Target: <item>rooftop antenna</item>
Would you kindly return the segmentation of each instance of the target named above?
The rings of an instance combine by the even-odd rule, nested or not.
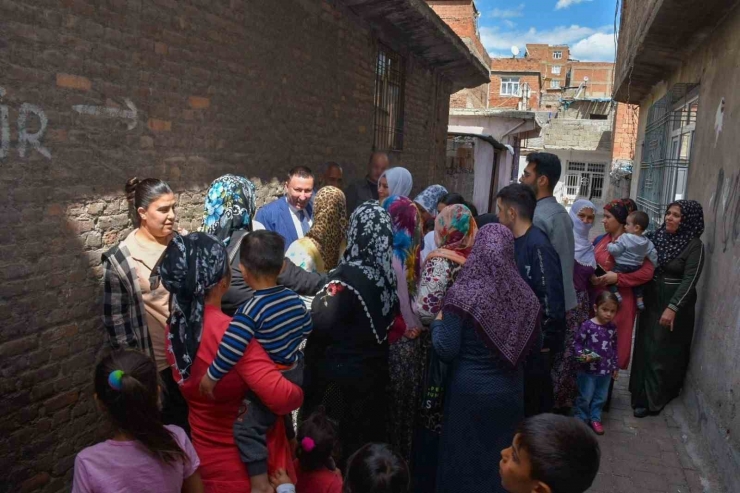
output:
[[[514,45],[514,46],[511,47],[511,52],[514,58],[518,55],[519,55],[520,52],[518,47]]]

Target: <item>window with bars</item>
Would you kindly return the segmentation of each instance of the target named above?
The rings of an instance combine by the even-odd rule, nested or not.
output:
[[[374,150],[401,150],[403,146],[404,102],[405,73],[404,66],[404,59],[398,54],[380,44],[378,51],[376,70],[374,103],[375,109],[374,138]]]
[[[558,59],[562,59],[562,51],[553,51],[553,59],[560,60]]]
[[[579,197],[585,197],[591,200],[598,200],[603,198],[606,168],[608,166],[604,163],[596,163],[576,162],[568,161],[567,166],[567,173],[565,177],[565,194],[567,199],[572,201]]]

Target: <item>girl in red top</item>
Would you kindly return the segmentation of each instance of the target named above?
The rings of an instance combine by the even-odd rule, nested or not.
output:
[[[252,491],[249,478],[234,441],[233,425],[238,415],[246,410],[242,405],[243,397],[251,390],[275,415],[286,415],[301,405],[303,398],[302,389],[286,380],[261,346],[254,340],[232,371],[224,377],[214,391],[215,401],[199,393],[199,383],[216,355],[218,347],[231,319],[220,311],[221,298],[230,286],[230,272],[227,251],[218,240],[204,233],[192,233],[186,236],[175,235],[166,250],[159,269],[162,282],[172,295],[173,306],[168,328],[167,357],[183,395],[188,402],[192,441],[200,461],[200,472],[206,493],[242,493]],[[289,477],[295,478],[291,451],[283,420],[277,420],[275,425],[267,432],[268,458],[268,471],[286,470]]]
[[[343,483],[341,475],[332,457],[338,443],[337,430],[335,424],[326,417],[325,410],[321,407],[304,421],[298,429],[298,448],[296,452],[295,468],[297,475],[297,481],[293,490],[289,478],[284,471],[279,471],[270,479],[278,493],[342,493]]]

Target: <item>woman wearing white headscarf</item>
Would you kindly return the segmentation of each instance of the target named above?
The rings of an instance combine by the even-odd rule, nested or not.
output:
[[[590,308],[590,279],[596,268],[596,262],[593,245],[589,238],[589,233],[593,225],[596,209],[593,203],[587,200],[582,199],[574,202],[569,213],[573,223],[573,230],[575,242],[575,257],[573,277],[578,303],[574,309],[566,312],[566,319],[567,325],[564,351],[556,357],[553,365],[552,374],[554,390],[554,408],[564,411],[573,406],[574,401],[578,394],[576,382],[578,363],[575,358],[573,343],[574,336],[581,324],[589,318]]]
[[[378,187],[379,203],[382,206],[384,200],[390,196],[397,196],[408,197],[413,186],[413,181],[411,173],[407,169],[400,167],[395,167],[384,172],[381,176],[378,182]]]

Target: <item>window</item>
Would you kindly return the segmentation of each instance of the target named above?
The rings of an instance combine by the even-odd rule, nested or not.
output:
[[[557,75],[559,75],[561,72],[561,66],[557,65],[555,65],[551,67],[551,73]]]
[[[674,85],[666,95],[651,106],[648,115],[643,146],[636,201],[641,210],[647,212],[650,217],[651,229],[662,222],[664,213],[669,203],[686,197],[688,189],[688,173],[692,158],[692,149],[699,106],[698,96],[699,88],[698,84],[682,83]]]
[[[400,55],[381,45],[379,46],[376,71],[374,104],[375,108],[374,149],[379,150],[401,150],[403,146],[404,104],[404,89],[405,83],[404,60]]]
[[[554,51],[553,54],[553,59],[560,60],[558,59],[562,59],[562,51]]]
[[[565,184],[564,191],[567,201],[571,202],[582,197],[591,200],[599,200],[603,198],[605,176],[607,165],[604,163],[596,163],[574,162],[569,161],[567,164],[567,173],[565,176]]]
[[[550,83],[550,88],[553,89],[559,89],[560,87],[560,80],[551,80]]]
[[[500,95],[515,96],[520,96],[520,78],[516,77],[501,77],[501,86]]]

